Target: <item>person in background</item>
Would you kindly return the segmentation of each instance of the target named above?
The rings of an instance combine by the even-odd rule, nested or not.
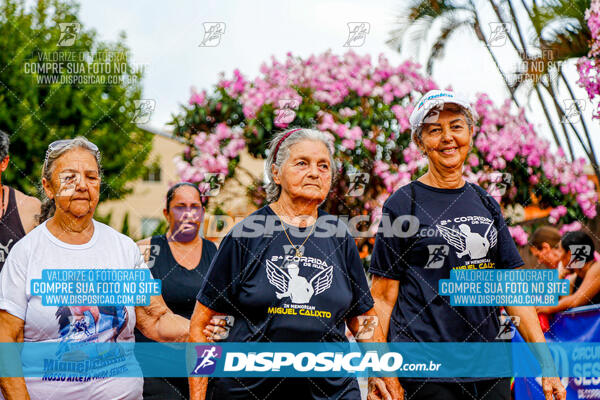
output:
[[[160,295],[151,296],[148,306],[93,304],[89,305],[75,304],[45,305],[42,296],[31,294],[32,280],[41,278],[45,269],[81,269],[89,272],[101,269],[147,269],[137,245],[128,237],[93,219],[99,199],[101,180],[100,152],[97,146],[83,137],[72,139],[56,141],[49,145],[42,170],[42,184],[45,195],[42,218],[43,222],[14,246],[0,275],[0,342],[7,343],[29,342],[44,343],[59,343],[61,348],[72,348],[84,343],[135,342],[134,327],[153,340],[164,342],[187,342],[189,331],[189,320],[171,312]],[[49,379],[40,376],[30,377],[0,377],[1,398],[8,400],[46,400],[50,398],[64,400],[96,399],[101,400],[136,400],[142,397],[143,381],[140,377],[105,377],[101,375],[91,379],[85,379],[98,370],[93,368],[68,381]],[[10,362],[21,364],[20,353],[9,350]],[[0,356],[6,361],[7,353],[3,352]]]
[[[10,139],[7,133],[0,131],[0,241],[0,271],[1,271],[7,256],[12,246],[33,229],[37,226],[38,219],[37,218],[41,210],[41,202],[36,198],[25,194],[11,187],[2,184],[2,174],[8,168],[9,162],[9,147]]]
[[[559,260],[558,249],[561,238],[560,232],[555,228],[551,226],[542,226],[534,231],[530,239],[530,245],[529,249],[532,255],[535,256],[539,264],[548,268],[557,268]],[[559,273],[563,278],[567,270],[563,269]]]
[[[566,232],[561,240],[558,248],[559,268],[564,266],[567,271],[574,274],[571,287],[571,294],[560,298],[557,306],[544,306],[536,307],[538,313],[552,314],[576,307],[592,304],[600,304],[600,263],[594,259],[595,246],[591,237],[586,233],[582,231]]]
[[[545,268],[558,269],[560,279],[565,278],[569,272],[563,267],[559,268],[559,248],[561,236],[559,230],[551,226],[542,226],[534,231],[530,239],[530,245],[529,249],[532,255],[536,257],[538,264]],[[538,316],[543,333],[549,331],[551,326],[549,320],[549,315],[538,311]]]
[[[162,280],[162,295],[168,307],[175,313],[187,319],[191,318],[198,293],[211,262],[217,251],[215,244],[199,235],[204,215],[204,210],[201,200],[201,194],[197,186],[186,182],[176,184],[169,189],[166,196],[166,205],[163,213],[169,226],[166,234],[144,239],[137,243],[154,278]],[[189,399],[188,378],[144,378],[144,400],[175,399]],[[214,317],[206,333],[209,340],[216,340],[212,333],[226,319]],[[136,342],[149,341],[140,331],[136,330]]]

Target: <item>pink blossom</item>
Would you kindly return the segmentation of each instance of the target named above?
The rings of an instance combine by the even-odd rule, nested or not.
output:
[[[343,139],[342,142],[342,146],[350,150],[354,150],[356,146],[356,142],[352,140],[347,139]]]
[[[189,100],[189,104],[192,105],[204,106],[206,103],[206,91],[203,90],[202,92],[198,93],[195,88],[192,87],[191,91],[191,95]]]
[[[468,158],[468,163],[471,167],[475,167],[479,165],[479,159],[475,154],[471,154]]]
[[[359,126],[354,126],[349,130],[347,131],[346,136],[348,139],[355,140],[361,140],[363,135],[362,130]]]
[[[288,109],[277,109],[279,110],[275,110],[276,118],[275,116],[274,122],[275,126],[279,127],[280,128],[285,128],[295,119],[296,115],[295,111]]]
[[[586,12],[585,17],[591,34],[590,49],[587,57],[583,57],[577,61],[577,67],[580,77],[577,83],[586,90],[591,101],[597,104],[594,113],[594,118],[600,118],[600,104],[596,101],[600,93],[600,75],[598,72],[600,68],[600,6],[597,0],[592,0],[590,8]]]
[[[539,177],[536,175],[530,175],[529,178],[529,183],[532,185],[537,185],[539,182]]]
[[[352,109],[348,107],[345,107],[339,110],[340,117],[341,116],[347,118],[356,115],[357,111]]]
[[[362,142],[365,147],[366,148],[370,151],[374,153],[377,151],[377,147],[376,143],[371,140],[367,138],[362,140]]]
[[[394,113],[398,122],[401,131],[406,131],[410,129],[409,117],[414,107],[411,106],[407,107],[402,107],[396,104],[391,107],[391,109]]]
[[[579,221],[575,221],[569,224],[565,224],[559,229],[559,233],[562,235],[567,232],[581,230],[582,226],[580,222]]]
[[[549,215],[548,220],[551,224],[556,224],[561,217],[567,214],[567,207],[561,205],[551,210]]]
[[[347,133],[349,130],[349,128],[344,124],[341,124],[337,125],[335,130],[334,133],[336,133],[339,137],[343,139],[347,137]]]
[[[508,227],[509,231],[515,242],[518,246],[524,246],[528,244],[528,235],[523,229],[521,226],[516,226],[512,227]]]

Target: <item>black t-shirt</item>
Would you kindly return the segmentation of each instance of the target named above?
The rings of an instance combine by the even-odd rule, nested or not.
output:
[[[260,341],[287,342],[346,342],[345,323],[346,319],[363,314],[374,306],[359,254],[353,239],[342,222],[320,210],[317,225],[302,248],[303,256],[298,258],[281,228],[281,222],[268,205],[255,212],[235,226],[223,240],[209,270],[207,278],[197,297],[198,301],[213,310],[234,316],[235,320],[227,341],[232,342]],[[356,380],[351,378],[326,378],[303,380],[255,378],[241,379],[214,378],[209,384],[208,394],[234,398],[243,398],[272,390],[271,398],[322,398],[360,399]],[[313,227],[299,228],[283,224],[295,246],[300,245]],[[338,234],[332,235],[331,224],[336,224]],[[291,394],[289,384],[295,388]]]
[[[0,219],[0,271],[1,271],[7,256],[10,250],[14,245],[18,241],[26,234],[22,225],[17,205],[16,198],[15,189],[8,187],[8,202],[7,207]]]
[[[370,269],[371,273],[400,281],[399,292],[389,325],[388,340],[392,342],[418,341],[423,342],[487,342],[494,341],[499,332],[499,308],[490,306],[469,306],[451,307],[448,296],[439,296],[439,279],[448,279],[452,268],[482,269],[486,268],[509,269],[521,266],[523,262],[502,216],[499,204],[479,186],[467,184],[457,189],[444,189],[436,188],[415,181],[394,192],[385,203],[383,209],[383,217],[393,221],[399,216],[411,215],[411,208],[420,225],[414,236],[404,238],[396,237],[385,237],[379,232],[376,237]],[[414,203],[411,207],[411,199],[414,193]]]
[[[217,251],[215,244],[207,239],[202,238],[202,253],[201,258],[196,268],[189,270],[178,263],[172,253],[165,235],[159,235],[151,238],[150,243],[150,252],[147,264],[154,278],[162,280],[162,296],[166,304],[174,313],[190,319],[196,303],[196,296],[205,278],[211,262]],[[157,398],[165,394],[161,392],[163,385],[167,385],[170,395],[176,390],[185,398],[189,398],[188,379],[171,377],[160,379],[152,379],[151,384],[147,379],[144,389],[144,398]],[[136,328],[135,332],[136,342],[153,342],[147,338]]]
[[[167,305],[174,313],[190,319],[194,309],[197,294],[202,285],[209,268],[210,264],[216,253],[217,249],[214,243],[206,239],[202,238],[202,256],[196,268],[189,270],[177,263],[172,253],[165,235],[151,237],[150,246],[150,256],[147,263],[154,279],[160,279],[162,282],[162,290],[161,294]],[[136,341],[149,341],[136,328]]]
[[[276,229],[282,225],[269,206],[265,206],[235,226],[223,240],[208,272],[207,278],[197,297],[198,301],[213,310],[235,316],[235,321],[228,338],[230,342],[261,341],[307,341],[312,342],[345,341],[345,319],[362,314],[372,308],[373,302],[356,245],[346,228],[343,237],[330,237],[321,226],[334,218],[319,209],[319,223],[305,244],[303,257],[299,259],[293,256],[291,245],[283,231]],[[300,245],[312,227],[302,229],[285,224],[285,228],[294,245]],[[274,223],[273,234],[259,235],[239,232],[256,232],[259,227],[264,225],[265,217]],[[333,218],[326,221],[324,217]]]

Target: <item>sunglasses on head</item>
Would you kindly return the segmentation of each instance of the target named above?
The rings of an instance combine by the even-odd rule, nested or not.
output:
[[[46,162],[51,152],[58,150],[65,147],[74,141],[74,139],[62,139],[53,142],[49,144],[45,157]],[[93,151],[94,152],[98,153],[99,151],[98,147],[94,144],[88,141],[87,144],[89,149]]]

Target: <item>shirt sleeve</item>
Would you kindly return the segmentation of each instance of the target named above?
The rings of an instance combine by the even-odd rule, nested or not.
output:
[[[514,240],[511,235],[505,220],[502,214],[500,206],[496,200],[493,197],[489,196],[488,197],[498,216],[497,226],[498,236],[498,248],[496,264],[496,268],[501,269],[513,269],[524,265],[524,262],[521,257]]]
[[[28,300],[26,292],[26,284],[27,280],[26,273],[27,267],[25,257],[21,256],[19,247],[13,247],[7,258],[5,263],[0,273],[0,309],[4,310],[15,317],[25,320],[26,312],[28,304]]]
[[[374,306],[374,302],[372,298],[360,256],[354,240],[349,233],[346,238],[346,255],[348,275],[352,291],[352,297],[353,299],[348,314],[349,318],[363,314],[369,310]]]
[[[243,247],[237,238],[233,237],[230,232],[222,241],[211,263],[200,290],[197,296],[197,300],[205,306],[217,312],[228,314],[237,314],[237,309],[232,301],[235,297],[241,277],[242,268],[245,264]]]
[[[401,276],[401,270],[404,266],[405,247],[405,241],[393,234],[393,230],[389,227],[395,220],[395,213],[385,206],[382,211],[382,216],[378,231],[376,235],[369,270],[370,273],[392,279],[399,280]]]

